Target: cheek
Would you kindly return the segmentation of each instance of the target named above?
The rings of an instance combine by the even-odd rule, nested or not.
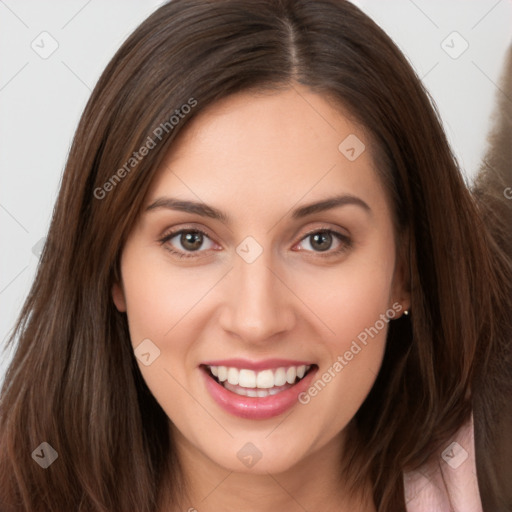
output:
[[[137,357],[138,366],[148,387],[165,411],[177,422],[185,414],[200,417],[203,411],[191,402],[189,393],[185,389],[194,385],[195,370],[197,363],[197,341],[208,317],[206,307],[208,303],[209,294],[219,281],[221,274],[213,270],[207,272],[191,268],[181,268],[169,261],[165,256],[146,249],[141,245],[126,251],[121,267],[122,272],[128,322],[131,341],[137,355],[142,342],[149,339],[153,345],[149,344],[158,356],[148,367]]]
[[[322,330],[327,334],[321,341],[327,343],[331,348],[330,352],[342,350],[362,332],[371,327],[390,309],[393,302],[392,291],[394,268],[394,253],[384,241],[364,251],[360,251],[337,266],[327,269],[317,268],[296,272],[303,277],[296,279],[297,286],[295,289],[327,328]]]
[[[194,313],[194,308],[212,285],[202,280],[195,279],[181,269],[174,269],[163,257],[158,260],[133,250],[122,263],[123,286],[126,300],[127,314],[131,341],[136,354],[147,352],[147,348],[139,352],[138,347],[148,347],[151,354],[150,364],[146,365],[141,358],[137,357],[137,363],[146,384],[157,401],[174,423],[188,429],[191,421],[204,422],[204,411],[192,400],[188,391],[191,363],[189,359],[193,342],[190,320]],[[184,330],[188,332],[188,336],[184,334]]]
[[[391,309],[390,298],[390,281],[386,273],[368,272],[359,273],[353,272],[343,277],[343,285],[337,287],[327,298],[318,296],[318,310],[322,312],[322,319],[332,332],[321,340],[328,353],[328,360],[323,362],[328,368],[332,367],[333,363],[340,360],[345,374],[350,373],[352,383],[360,383],[366,380],[371,380],[378,371],[384,350],[388,325],[387,311]]]
[[[308,277],[307,287],[310,291],[307,299],[313,310],[318,313],[322,322],[330,330],[322,329],[327,334],[318,340],[319,352],[323,353],[316,379],[302,398],[302,402],[310,412],[310,417],[315,417],[329,428],[323,434],[327,438],[344,428],[353,417],[367,396],[379,371],[384,353],[389,322],[387,315],[394,316],[392,289],[394,262],[393,251],[386,252],[383,245],[379,250],[368,252],[367,257],[355,258],[329,274],[318,272]]]
[[[171,337],[173,329],[192,312],[194,308],[215,282],[214,276],[194,276],[194,270],[176,268],[162,257],[152,257],[135,251],[123,262],[122,269],[128,319],[132,341],[135,345],[139,340],[146,338],[162,340]]]

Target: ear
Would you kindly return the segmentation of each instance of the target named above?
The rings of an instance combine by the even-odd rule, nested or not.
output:
[[[411,307],[411,302],[410,293],[404,290],[397,290],[394,295],[393,298],[394,296],[393,304],[397,304],[396,303],[400,304],[401,308],[402,315],[403,315],[405,311],[410,311]]]
[[[396,311],[401,313],[397,318],[403,315],[405,311],[409,311],[411,308],[411,295],[409,291],[404,287],[399,285],[398,280],[394,285],[392,294],[390,298],[390,308],[395,309]],[[399,303],[400,307],[397,307]]]
[[[115,282],[112,287],[112,295],[113,301],[115,305],[119,312],[126,312],[126,303],[124,291],[121,284]]]

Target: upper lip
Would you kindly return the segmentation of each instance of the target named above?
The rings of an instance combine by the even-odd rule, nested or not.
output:
[[[259,370],[279,368],[280,367],[286,367],[308,365],[313,365],[314,363],[307,361],[274,358],[257,361],[239,358],[229,359],[205,361],[206,362],[200,363],[205,366],[223,366],[241,369]]]

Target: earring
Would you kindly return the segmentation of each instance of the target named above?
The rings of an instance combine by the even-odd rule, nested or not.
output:
[[[407,315],[405,316],[409,315],[409,310],[405,310],[404,313],[404,315]]]

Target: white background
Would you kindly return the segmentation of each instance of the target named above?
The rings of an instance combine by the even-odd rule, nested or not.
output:
[[[45,235],[73,134],[90,92],[105,66],[126,37],[162,2],[155,0],[68,0],[54,1],[28,0],[0,0],[0,234],[0,349],[2,349],[31,285],[38,261],[34,248]],[[390,35],[409,59],[433,97],[440,111],[450,141],[469,182],[475,174],[486,146],[486,137],[496,97],[505,53],[512,40],[512,0],[362,0],[355,2]],[[58,44],[57,50],[45,60],[32,49],[31,44],[50,49],[51,39],[40,40],[45,30]],[[0,354],[0,381],[10,360],[10,352]],[[468,49],[454,60],[445,50],[457,55],[468,44]],[[455,30],[462,37],[451,35]]]

